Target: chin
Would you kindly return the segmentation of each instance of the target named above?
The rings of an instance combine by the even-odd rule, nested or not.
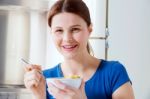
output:
[[[74,54],[63,54],[63,57],[66,59],[73,59],[77,56]]]

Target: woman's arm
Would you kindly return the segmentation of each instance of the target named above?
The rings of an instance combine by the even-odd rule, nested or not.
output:
[[[126,83],[121,86],[113,93],[112,98],[113,99],[135,99],[132,87],[130,83],[131,82],[128,82]]]

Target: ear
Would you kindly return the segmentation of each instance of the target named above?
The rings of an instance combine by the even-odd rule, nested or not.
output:
[[[93,31],[92,27],[93,29],[93,24],[91,23],[88,27],[89,34],[90,36],[92,31]]]

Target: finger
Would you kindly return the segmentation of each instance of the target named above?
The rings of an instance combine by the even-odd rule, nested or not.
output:
[[[26,87],[29,88],[34,87],[32,86],[37,86],[39,82],[36,78],[29,77],[31,78],[27,77],[29,78],[25,78],[24,81]]]
[[[40,78],[36,77],[34,76],[36,75],[31,75],[31,76],[25,79],[25,81],[37,80],[35,81],[39,82],[40,80]]]
[[[58,88],[63,89],[61,90],[65,90],[67,87],[65,84],[58,80],[54,80],[54,82]]]
[[[41,65],[33,64],[33,66],[32,64],[33,68],[41,71],[42,70]]]
[[[62,90],[51,83],[48,83],[48,88],[49,92],[53,94],[55,96],[62,94],[65,94],[65,91]]]
[[[51,89],[53,88],[47,88],[47,89],[49,93],[53,98],[54,99],[65,99],[63,97],[67,94],[65,92],[57,93],[56,93]]]
[[[32,72],[27,72],[24,76],[24,82],[26,86],[26,87],[30,87],[34,85],[37,86],[39,84],[42,77],[43,76],[38,73],[34,71],[30,71]],[[31,84],[32,84],[32,85],[31,86]]]
[[[73,93],[76,91],[77,91],[77,89],[73,87],[67,85],[58,80],[54,80],[55,83],[57,87],[66,92]]]
[[[39,71],[35,70],[31,70],[33,71],[30,71],[24,74],[24,78],[33,79],[39,79],[40,80],[42,75],[37,72]]]
[[[42,76],[39,72],[39,70],[33,69],[31,72],[31,74],[33,74],[35,78],[38,78],[40,80]]]
[[[38,86],[39,82],[35,79],[31,79],[30,81],[29,79],[27,84],[29,88],[33,88]]]
[[[25,71],[28,72],[32,70],[32,65],[28,64],[25,66]]]
[[[37,65],[29,64],[25,66],[25,71],[27,72],[32,70],[35,69],[39,71],[41,71],[42,70],[40,65]]]
[[[82,79],[81,85],[79,89],[83,92],[85,91],[85,81]]]
[[[42,67],[39,65],[32,65],[32,70],[37,70],[39,72],[37,73],[43,74],[42,71]]]

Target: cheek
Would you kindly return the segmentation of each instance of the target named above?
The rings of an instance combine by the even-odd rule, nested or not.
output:
[[[75,36],[75,40],[78,42],[81,42],[82,41],[82,37],[80,35],[78,36],[79,35]]]
[[[61,41],[61,38],[60,38],[56,36],[52,36],[53,41],[56,46],[60,45]]]
[[[86,43],[88,40],[88,35],[87,35],[81,34],[83,35],[76,35],[75,37],[76,41],[78,41],[80,43]]]

